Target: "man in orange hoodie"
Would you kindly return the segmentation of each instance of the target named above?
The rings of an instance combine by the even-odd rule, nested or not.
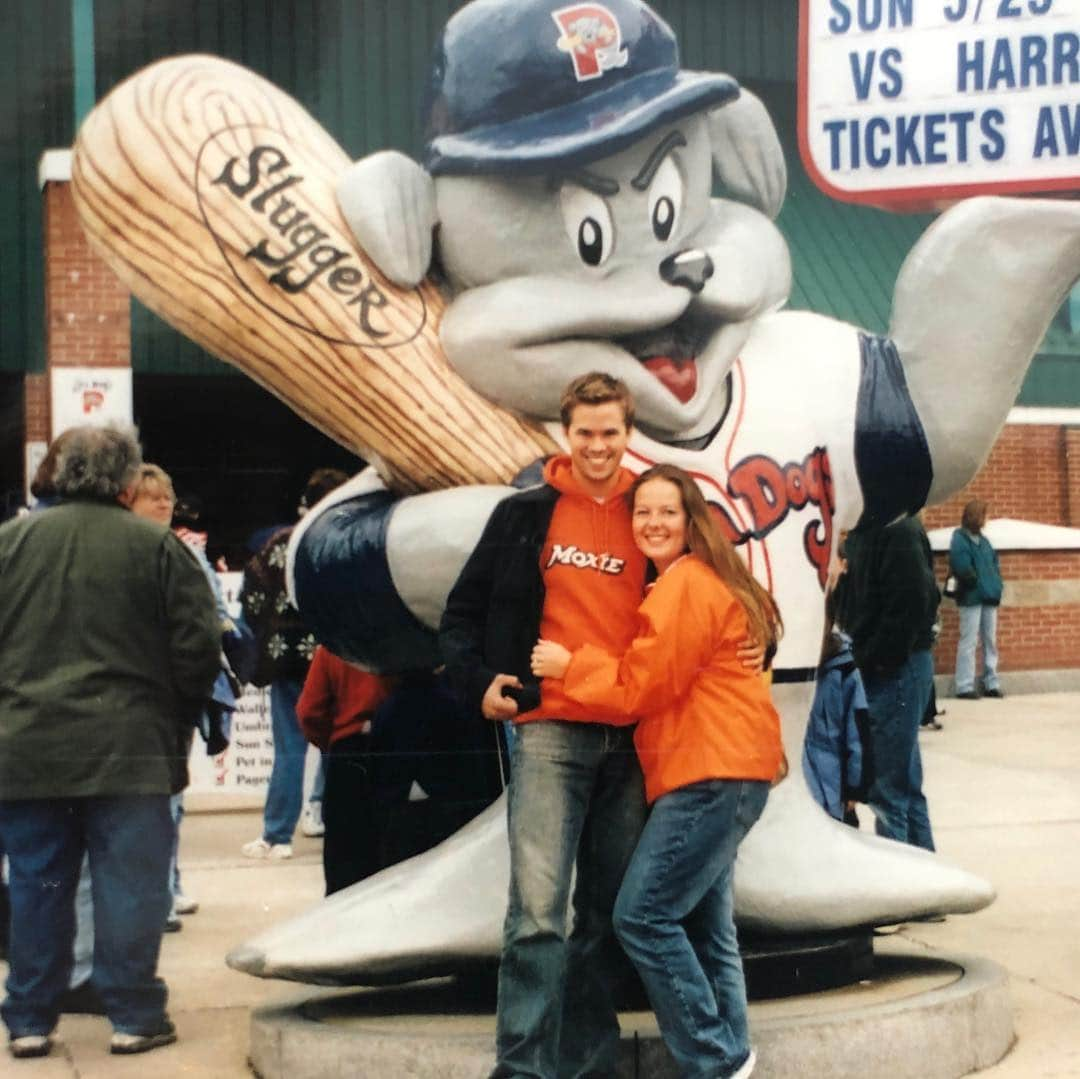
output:
[[[514,720],[515,730],[509,799],[511,882],[499,978],[496,1076],[614,1075],[619,1032],[612,987],[621,957],[610,926],[613,904],[645,819],[642,777],[625,717],[598,713],[569,700],[558,680],[535,681],[530,672],[530,652],[538,637],[557,640],[571,650],[589,642],[617,655],[629,647],[644,586],[646,561],[633,542],[626,492],[634,476],[620,465],[633,423],[633,401],[625,384],[607,375],[595,373],[574,379],[562,397],[561,418],[569,451],[546,462],[543,483],[500,502],[449,597],[439,635],[452,683],[464,703],[492,720]],[[575,860],[577,865],[573,932],[566,938],[567,908]]]

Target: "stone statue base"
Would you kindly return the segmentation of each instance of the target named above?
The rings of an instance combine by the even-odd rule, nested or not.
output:
[[[759,1058],[755,1079],[799,1076],[803,1079],[864,1079],[869,1075],[903,1079],[954,1079],[998,1062],[1015,1040],[1005,971],[989,961],[969,956],[910,954],[908,942],[887,942],[887,954],[873,956],[865,978],[846,988],[753,1002],[749,1011],[753,1039]],[[405,986],[326,991],[314,990],[291,1004],[255,1010],[251,1019],[250,1063],[260,1079],[335,1079],[343,1075],[410,1077],[414,1079],[485,1079],[494,1064],[494,984],[490,976],[477,975],[420,981]],[[660,1038],[651,1011],[623,1011],[619,1078],[675,1079],[677,1073]]]

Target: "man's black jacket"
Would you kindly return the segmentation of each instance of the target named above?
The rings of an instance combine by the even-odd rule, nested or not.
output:
[[[463,706],[479,712],[484,695],[497,673],[516,675],[525,688],[512,693],[522,713],[539,705],[539,683],[530,672],[530,653],[539,636],[545,593],[539,562],[559,493],[555,488],[545,484],[508,497],[497,505],[476,547],[450,593],[440,625],[439,644],[453,688]]]
[[[933,628],[940,597],[933,570],[932,555],[924,528],[917,517],[906,517],[886,527],[858,528],[849,534],[845,542],[847,569],[842,582],[837,612],[842,626],[851,636],[856,663],[864,674],[887,673],[896,669],[914,652],[929,648],[933,640]]]

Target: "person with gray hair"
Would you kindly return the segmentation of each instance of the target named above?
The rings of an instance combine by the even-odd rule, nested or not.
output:
[[[58,454],[54,484],[57,495],[62,498],[113,502],[120,498],[134,482],[138,469],[143,463],[141,450],[134,431],[115,426],[98,427],[87,426],[69,429]]]
[[[167,875],[172,829],[168,795],[186,786],[186,739],[217,674],[221,637],[210,589],[199,566],[168,527],[138,517],[127,510],[141,453],[133,432],[117,428],[72,428],[58,456],[55,483],[58,504],[0,526],[0,843],[10,857],[11,933],[7,995],[0,1007],[14,1058],[48,1055],[72,963],[75,889],[84,855],[88,855],[94,895],[95,946],[92,981],[114,1030],[109,1050],[117,1055],[141,1052],[174,1042],[177,1035],[165,1012],[166,988],[156,972],[162,932],[170,903]]]

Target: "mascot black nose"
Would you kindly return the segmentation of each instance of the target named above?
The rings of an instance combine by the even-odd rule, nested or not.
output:
[[[663,280],[669,284],[684,287],[695,293],[700,292],[709,278],[713,275],[714,269],[713,262],[707,253],[694,249],[689,249],[670,256],[663,260],[658,270]]]

